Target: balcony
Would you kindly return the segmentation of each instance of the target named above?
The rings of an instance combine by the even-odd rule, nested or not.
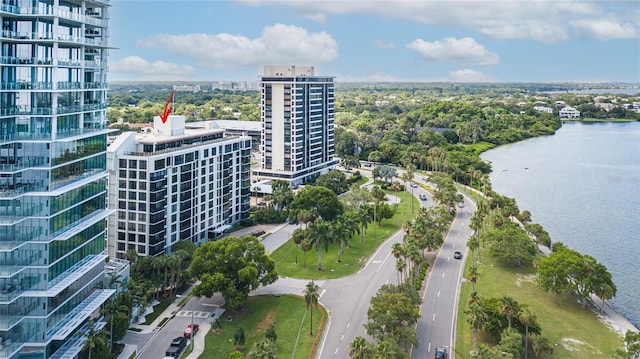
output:
[[[78,280],[96,266],[103,265],[107,255],[100,255],[88,256],[84,258],[79,262],[75,264],[63,273],[52,280],[49,284],[49,289],[45,291],[35,290],[37,291],[25,291],[23,295],[30,297],[53,297],[59,294],[63,290],[68,287],[74,282]]]
[[[82,349],[86,340],[86,335],[89,330],[89,324],[87,323],[77,332],[81,335],[75,335],[68,338],[65,342],[53,355],[49,356],[49,359],[64,359],[75,358]],[[93,330],[99,331],[106,326],[106,322],[102,321],[98,321],[93,326]]]
[[[50,338],[53,340],[64,340],[84,321],[115,293],[115,289],[100,289],[94,291],[90,296],[77,306],[62,320],[46,333],[46,338]]]

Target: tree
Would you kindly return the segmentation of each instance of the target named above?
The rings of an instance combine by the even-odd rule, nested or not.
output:
[[[319,298],[319,287],[312,281],[307,284],[303,293],[307,310],[310,311],[310,335],[313,335],[313,310],[317,305]]]
[[[377,216],[378,202],[384,199],[385,195],[385,192],[378,186],[374,186],[371,191],[371,194],[374,200],[374,216],[373,220],[374,228],[374,241],[376,238],[376,229],[378,224],[377,221]]]
[[[407,348],[411,345],[417,345],[414,325],[420,316],[418,307],[413,304],[412,300],[403,293],[383,292],[379,291],[377,295],[371,299],[370,306],[367,312],[368,316],[368,321],[365,325],[366,333],[380,341],[389,338],[394,340],[399,345]]]
[[[399,182],[395,181],[394,181],[391,186],[391,189],[394,193],[394,197],[396,197],[394,203],[396,211],[397,213],[397,211],[399,200],[397,197],[397,192],[401,190],[402,189],[402,185]],[[396,217],[396,221],[397,223],[397,219]]]
[[[472,292],[475,292],[475,286],[477,281],[479,277],[479,272],[478,268],[476,264],[472,264],[468,269],[467,278],[472,284]]]
[[[554,347],[547,338],[539,336],[535,336],[537,337],[533,337],[532,348],[534,353],[537,358],[544,358],[552,355]]]
[[[302,210],[306,210],[313,213],[327,221],[331,221],[338,217],[344,210],[343,206],[335,193],[326,187],[320,186],[306,186],[297,193],[290,206],[290,210],[295,215]]]
[[[352,341],[349,346],[349,356],[353,359],[370,359],[373,355],[372,349],[370,343],[364,338],[360,336],[356,336]]]
[[[390,183],[391,183],[393,178],[396,174],[396,170],[395,168],[388,165],[383,165],[379,167],[380,171],[380,177]]]
[[[343,251],[343,246],[347,241],[351,234],[349,229],[344,222],[340,220],[344,217],[344,213],[339,219],[329,224],[329,234],[332,241],[338,244],[338,253],[337,262],[340,263],[341,261],[341,255]]]
[[[522,354],[522,335],[516,330],[512,328],[507,328],[502,333],[500,342],[497,347],[497,351],[499,352],[511,354],[513,358],[520,358]]]
[[[229,359],[244,359],[245,357],[243,353],[239,351],[233,351],[235,352],[231,352],[229,356]]]
[[[518,315],[518,319],[523,326],[525,326],[525,359],[529,358],[528,357],[528,346],[529,332],[529,328],[537,324],[536,317],[533,311],[528,306],[524,306],[520,311]]]
[[[318,270],[323,270],[322,263],[322,252],[323,246],[327,252],[328,248],[330,242],[332,241],[332,237],[330,233],[330,224],[326,221],[319,217],[306,229],[307,233],[307,238],[311,246],[316,248],[318,255]]]
[[[471,325],[473,329],[473,338],[474,352],[477,348],[477,333],[478,329],[484,322],[487,318],[487,315],[482,306],[478,303],[472,303],[465,311],[467,323]]]
[[[306,231],[301,228],[298,227],[292,232],[291,239],[295,244],[296,246],[296,255],[295,260],[296,266],[298,263],[298,248],[299,246],[306,237]]]
[[[323,186],[331,190],[337,195],[339,195],[347,191],[349,188],[345,174],[341,171],[335,170],[330,170],[328,173],[320,175],[316,180],[315,185],[318,186]]]
[[[86,355],[88,359],[106,359],[110,358],[109,347],[103,331],[96,330],[93,321],[89,321],[88,329],[85,333],[81,334],[87,338],[83,346],[82,350]]]
[[[503,296],[500,300],[498,306],[498,312],[506,317],[508,322],[508,326],[510,329],[512,324],[511,319],[519,313],[520,309],[518,302],[513,299],[512,297],[508,296]]]
[[[492,238],[491,251],[492,256],[504,264],[511,265],[517,267],[526,266],[530,266],[533,262],[536,252],[536,248],[531,240],[520,228],[513,225],[509,225],[495,230],[488,235]]]
[[[259,341],[254,344],[254,348],[251,353],[253,358],[262,359],[277,359],[277,348],[275,343],[267,339],[264,339]]]
[[[234,345],[238,345],[242,346],[245,344],[246,338],[246,334],[245,329],[241,326],[236,329],[236,330],[234,334]]]
[[[589,299],[590,294],[597,291],[606,296],[615,294],[616,289],[610,275],[605,266],[599,263],[592,257],[587,255],[583,255],[574,250],[569,249],[560,242],[556,242],[553,248],[553,252],[548,256],[540,259],[538,269],[538,278],[541,288],[546,291],[551,291],[557,293],[563,293],[572,292],[578,295],[584,307]]]
[[[265,338],[269,340],[274,343],[277,341],[278,336],[275,329],[275,326],[272,322],[269,327],[267,329],[265,333]]]
[[[226,237],[216,241],[203,243],[196,251],[191,266],[191,274],[201,282],[194,289],[194,295],[210,297],[217,292],[221,292],[229,308],[237,308],[245,304],[249,293],[259,287],[273,283],[278,279],[273,260],[265,254],[264,246],[255,236],[246,236],[242,237]]]
[[[627,351],[630,359],[636,359],[640,358],[640,332],[635,332],[628,330],[626,331],[624,340]]]

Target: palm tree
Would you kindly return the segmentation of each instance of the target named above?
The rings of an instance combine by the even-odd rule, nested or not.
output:
[[[295,260],[296,266],[298,263],[298,248],[299,246],[305,238],[306,236],[306,231],[299,227],[293,230],[291,237],[292,241],[295,243],[296,247],[296,255]]]
[[[492,350],[482,343],[474,352],[471,357],[474,359],[493,359],[497,356],[492,351]]]
[[[498,312],[501,314],[506,316],[508,321],[508,327],[511,328],[511,321],[512,317],[516,315],[519,311],[519,306],[517,302],[512,297],[508,296],[504,296],[499,300],[498,307]]]
[[[341,255],[343,251],[343,246],[347,239],[350,234],[348,229],[342,221],[338,220],[331,223],[329,227],[329,233],[333,241],[339,244],[338,247],[338,253],[337,262],[340,263],[341,261]]]
[[[518,314],[518,318],[521,324],[525,326],[525,359],[529,358],[528,357],[528,346],[529,328],[536,325],[536,317],[532,310],[527,306],[523,307]]]
[[[324,247],[326,252],[330,243],[332,238],[329,232],[329,223],[325,221],[319,216],[308,228],[309,232],[308,237],[311,246],[316,248],[318,252],[318,270],[323,270],[322,263],[322,248]]]
[[[472,264],[469,268],[467,276],[467,279],[471,281],[472,285],[472,292],[475,292],[475,285],[479,277],[479,273],[478,268],[476,264]]]
[[[361,336],[357,336],[352,341],[349,346],[349,356],[353,359],[369,359],[372,355],[372,351],[369,342],[365,338]]]
[[[396,261],[396,268],[398,272],[398,283],[401,284],[403,283],[404,277],[404,271],[406,267],[406,262],[405,260],[401,258],[397,258]]]
[[[357,214],[358,212],[357,217],[360,223],[362,229],[361,232],[362,237],[361,238],[361,243],[363,243],[366,232],[367,225],[372,222],[372,217],[370,211],[369,212],[370,206],[366,205],[364,205],[359,208]]]
[[[372,196],[374,200],[374,214],[373,218],[374,232],[374,241],[376,238],[377,218],[377,209],[379,201],[383,200],[385,195],[385,192],[378,186],[374,186],[371,191]]]
[[[391,189],[394,193],[395,200],[394,203],[396,211],[397,214],[397,210],[399,201],[397,197],[397,192],[401,190],[402,188],[401,184],[398,182],[396,181],[392,183],[391,188]],[[395,222],[397,223],[398,216],[394,216],[395,218]]]
[[[466,316],[466,320],[473,328],[473,340],[474,352],[477,347],[477,332],[478,328],[487,318],[487,314],[484,309],[480,304],[476,303],[472,303],[465,311]]]
[[[307,310],[310,310],[310,335],[313,335],[313,310],[318,303],[319,297],[319,292],[318,294],[319,287],[312,281],[307,284],[304,291],[304,297],[306,305]]]
[[[253,358],[262,359],[277,359],[277,348],[274,342],[268,339],[264,339],[259,341],[254,344],[254,348],[251,353]]]
[[[347,247],[350,248],[351,246],[351,240],[354,234],[360,233],[360,227],[358,218],[356,212],[352,211],[349,211],[342,214],[340,218],[340,221],[348,231],[347,243]]]
[[[477,235],[472,235],[467,242],[467,246],[470,250],[473,256],[474,252],[478,251],[478,260],[480,260],[479,244],[479,240]]]

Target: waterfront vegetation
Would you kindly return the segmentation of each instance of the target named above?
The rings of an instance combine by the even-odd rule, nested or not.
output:
[[[541,335],[553,343],[553,354],[549,357],[558,359],[569,358],[613,358],[615,351],[623,347],[622,338],[608,326],[599,320],[593,310],[581,306],[573,296],[559,295],[542,291],[536,283],[536,270],[532,267],[515,268],[501,264],[489,254],[490,250],[486,247],[481,249],[482,262],[477,265],[479,277],[476,283],[476,290],[480,296],[488,298],[500,298],[508,295],[521,304],[528,305],[535,314],[541,329]],[[470,353],[473,349],[473,335],[472,328],[466,319],[465,311],[472,292],[472,282],[464,281],[462,285],[457,316],[457,331],[455,347],[459,353]],[[478,344],[483,343],[493,346],[498,343],[488,334],[479,330]],[[470,256],[464,265],[466,274],[474,262]],[[534,358],[531,351],[529,357]]]

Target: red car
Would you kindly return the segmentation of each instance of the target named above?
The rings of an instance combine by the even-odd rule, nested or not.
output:
[[[192,334],[194,335],[198,332],[199,328],[199,325],[197,324],[189,324],[185,330],[183,335],[184,335],[185,338],[191,338]]]

